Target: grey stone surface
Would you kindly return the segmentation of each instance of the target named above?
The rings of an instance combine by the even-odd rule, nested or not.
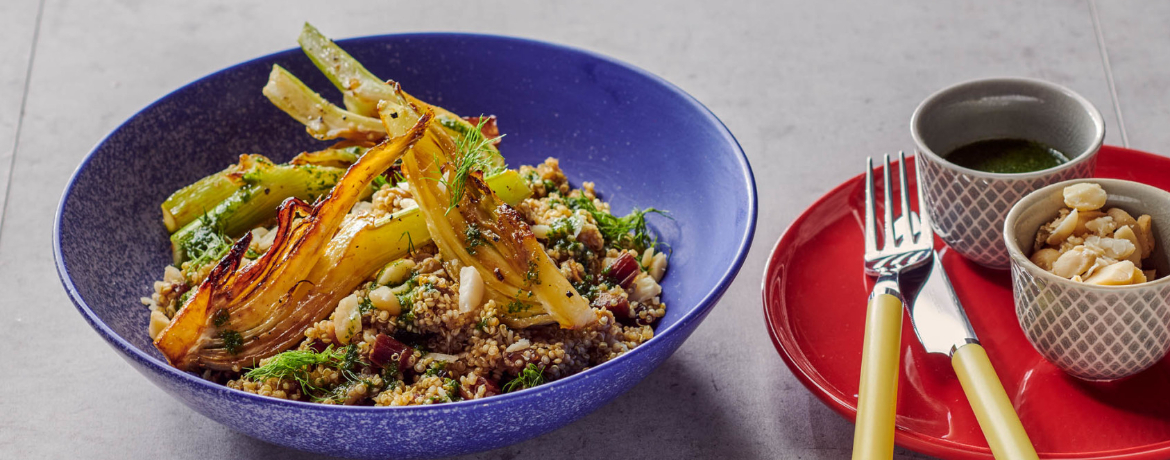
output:
[[[0,43],[0,221],[2,219],[14,152],[17,142],[19,123],[36,28],[41,0],[13,0],[0,3],[0,29],[3,33]]]
[[[1024,75],[1062,83],[1087,96],[1106,115],[1110,143],[1121,143],[1087,2],[1054,1],[1017,2],[741,2],[730,8],[721,2],[479,2],[447,8],[430,3],[396,4],[373,3],[323,9],[321,2],[46,1],[29,89],[21,143],[15,157],[10,204],[0,232],[0,333],[8,340],[0,355],[9,371],[0,374],[0,452],[19,458],[130,458],[152,456],[187,458],[309,457],[246,438],[192,412],[151,385],[117,358],[71,307],[57,280],[50,254],[53,211],[68,176],[91,146],[133,112],[182,84],[239,61],[292,46],[302,21],[308,19],[332,37],[426,30],[490,32],[548,40],[603,52],[656,73],[689,91],[722,118],[747,151],[758,179],[760,209],[756,241],[739,277],[713,313],[679,352],[645,381],[612,404],[561,430],[521,444],[468,458],[607,458],[612,457],[847,458],[853,426],[820,403],[791,375],[775,351],[763,327],[759,287],[768,252],[787,224],[817,197],[860,171],[864,156],[912,148],[907,120],[920,99],[952,82],[987,76]],[[1134,4],[1110,5],[1105,16],[1148,22],[1151,36],[1163,31]],[[0,82],[0,155],[9,145],[3,135],[11,92],[6,79]],[[1150,127],[1132,134],[1152,149],[1170,140]],[[1,4],[0,22],[9,22],[8,3]],[[1130,41],[1142,41],[1139,31],[1128,30]],[[1126,120],[1142,118],[1141,112],[1125,113]],[[899,458],[922,457],[900,449]]]
[[[1167,31],[1165,19],[1170,16],[1170,4],[1163,2],[1140,2],[1125,0],[1096,1],[1102,33],[1110,61],[1119,104],[1131,147],[1142,150],[1163,154],[1170,152],[1170,71],[1170,54],[1166,51],[1170,45],[1170,35]]]

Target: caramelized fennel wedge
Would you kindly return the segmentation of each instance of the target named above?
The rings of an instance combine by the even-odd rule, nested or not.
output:
[[[433,116],[427,112],[405,135],[387,141],[371,149],[349,169],[325,199],[313,207],[295,198],[287,199],[279,208],[277,236],[271,248],[254,263],[240,268],[241,261],[251,239],[247,234],[213,270],[154,343],[174,367],[187,370],[199,367],[218,370],[238,370],[291,347],[303,338],[303,332],[309,325],[328,316],[339,299],[373,273],[361,273],[348,260],[364,260],[356,254],[365,249],[353,245],[369,220],[355,219],[346,222],[345,217],[372,181],[422,137]]]
[[[451,192],[446,184],[457,168],[452,159],[458,155],[455,144],[444,130],[432,126],[427,133],[403,159],[402,170],[411,188],[414,198],[425,217],[429,233],[447,261],[456,260],[479,271],[487,287],[501,297],[541,304],[549,316],[564,328],[580,328],[597,320],[597,314],[559,271],[519,214],[495,195],[482,179],[482,171],[473,171],[467,176],[465,192],[455,208],[450,213]]]

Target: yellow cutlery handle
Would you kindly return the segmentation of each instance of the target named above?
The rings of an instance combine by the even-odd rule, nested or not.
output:
[[[901,299],[889,294],[877,294],[869,303],[866,318],[859,391],[859,397],[852,458],[857,460],[890,459],[893,453],[900,349],[903,309]]]
[[[996,459],[1037,459],[1038,457],[982,345],[971,343],[958,348],[952,357],[952,363],[962,387],[974,411],[975,415],[993,454]]]

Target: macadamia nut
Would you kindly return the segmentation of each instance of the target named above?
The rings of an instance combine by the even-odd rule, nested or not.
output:
[[[1103,188],[1098,184],[1094,183],[1080,183],[1065,187],[1063,191],[1064,201],[1066,205],[1079,211],[1091,211],[1099,209],[1105,205],[1107,199],[1107,195]]]

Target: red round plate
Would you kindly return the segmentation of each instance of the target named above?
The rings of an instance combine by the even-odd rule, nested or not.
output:
[[[1015,317],[1009,272],[983,268],[938,244],[941,257],[954,288],[1041,458],[1115,459],[1170,459],[1170,358],[1129,379],[1105,383],[1090,383],[1068,376],[1043,359],[1026,340]],[[874,282],[863,273],[863,175],[859,175],[827,193],[795,220],[773,249],[763,282],[764,310],[772,341],[792,372],[824,403],[850,420],[855,419],[866,299]],[[992,455],[946,356],[926,353],[917,341],[908,317],[904,318],[895,441],[901,446],[930,455],[959,459],[992,459]],[[1099,155],[1097,177],[1133,180],[1170,190],[1170,159],[1138,151],[1106,146]]]

